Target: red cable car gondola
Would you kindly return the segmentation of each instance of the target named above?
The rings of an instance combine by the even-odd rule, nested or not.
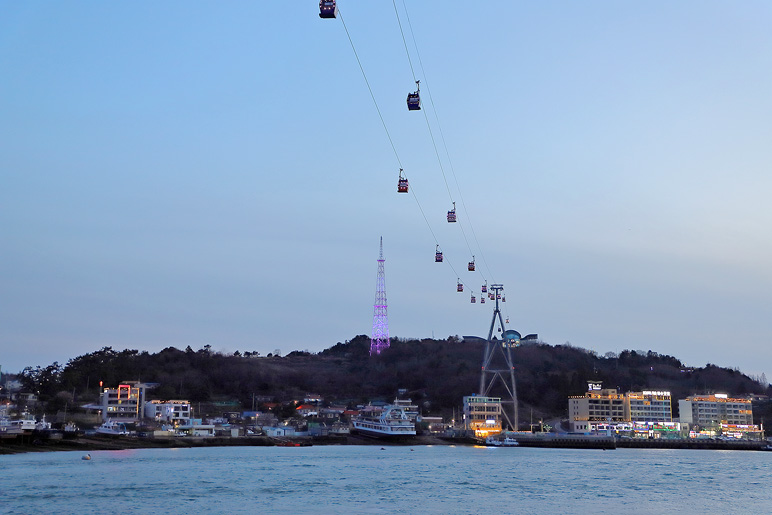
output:
[[[407,105],[409,110],[421,110],[420,103],[420,81],[416,81],[417,86],[417,90],[413,93],[409,93],[407,97]]]
[[[402,174],[403,170],[404,169],[400,168],[400,171],[398,183],[398,193],[407,193],[408,191],[408,181]]]
[[[319,4],[320,12],[319,14],[320,18],[336,18],[338,12],[335,0],[320,0]]]
[[[435,262],[442,262],[443,260],[443,254],[440,250],[439,252],[439,247],[440,246],[436,245],[435,260]]]
[[[473,258],[472,261],[468,263],[468,271],[475,271],[475,259],[473,254]]]

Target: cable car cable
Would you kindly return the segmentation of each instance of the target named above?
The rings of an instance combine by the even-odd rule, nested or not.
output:
[[[414,82],[418,82],[416,78],[414,70],[408,49],[403,29],[396,4],[396,0],[393,0],[393,4],[398,23],[402,37],[407,57],[410,67]]]
[[[403,173],[401,160],[377,102],[361,62],[350,34],[343,18],[342,14],[339,9],[337,12],[345,31],[369,92],[387,136],[401,170]],[[414,184],[410,190],[413,194],[414,199],[429,229],[436,244],[439,245],[437,238],[415,192]],[[448,259],[447,262],[454,274],[456,274],[456,270]],[[403,42],[405,41],[403,34]],[[411,64],[411,72],[412,70],[412,62]],[[407,173],[405,177],[407,180]],[[405,42],[406,51],[407,47]]]
[[[385,131],[394,153],[400,168],[403,168],[400,158],[389,132],[368,80],[360,59],[354,45],[353,41],[347,28],[341,12],[338,9],[338,14],[340,18],[355,56],[364,79]]]
[[[371,87],[365,71],[357,52],[349,31],[348,30],[340,10],[338,10],[337,14],[341,21],[363,77],[384,129],[398,163],[400,167],[400,171],[403,172],[403,168],[402,163],[393,140],[391,136]],[[415,192],[414,185],[411,189],[414,198],[436,244],[439,248],[439,244],[436,236]],[[451,269],[454,274],[458,275],[450,260],[446,260]],[[412,73],[412,63],[409,58],[409,52],[408,57]],[[445,182],[450,195],[450,190],[446,179]],[[403,41],[407,50],[407,46],[403,34]],[[435,153],[439,156],[435,143]],[[460,279],[458,284],[464,284]],[[402,30],[400,22],[400,30]],[[445,176],[443,170],[443,178]],[[407,173],[405,177],[407,180]]]
[[[492,281],[495,282],[494,276],[486,260],[469,215],[468,207],[466,207],[462,192],[458,182],[446,142],[437,111],[428,83],[427,77],[420,54],[405,1],[406,0],[402,0],[403,6],[418,60],[424,79],[426,92],[427,91],[434,115],[437,120],[438,129],[442,140],[448,162],[450,166],[459,195],[460,200],[466,214],[469,225],[484,265],[492,278]]]

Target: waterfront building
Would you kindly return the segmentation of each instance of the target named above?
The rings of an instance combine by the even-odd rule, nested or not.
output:
[[[712,426],[717,426],[723,423],[728,424],[752,425],[753,421],[751,403],[751,399],[731,398],[726,394],[697,395],[688,397],[679,401],[680,421],[686,423],[703,427]]]
[[[502,409],[500,397],[492,397],[472,395],[463,397],[463,407],[464,427],[466,431],[474,432],[474,435],[479,438],[484,438],[488,436],[501,433],[502,429]]]
[[[625,394],[625,406],[627,410],[627,419],[631,421],[642,422],[672,422],[672,418],[671,395],[669,391],[657,391],[645,390],[641,392],[629,392]]]
[[[574,432],[603,432],[630,433],[636,435],[647,434],[652,437],[652,431],[656,431],[655,435],[667,434],[680,431],[680,427],[673,426],[671,400],[671,395],[669,391],[649,390],[619,394],[616,389],[603,389],[601,383],[588,381],[588,390],[584,395],[569,397],[569,412],[570,430]]]
[[[148,385],[135,381],[128,381],[119,384],[117,388],[104,388],[100,395],[101,414],[103,421],[126,422],[133,422],[137,421],[144,415],[145,405],[145,396]]]
[[[695,437],[713,437],[719,435],[732,438],[747,438],[754,439],[763,438],[763,429],[753,423],[751,398],[731,398],[726,394],[718,393],[707,395],[696,395],[679,400],[680,422],[690,425],[690,436]]]
[[[587,432],[599,430],[599,424],[616,426],[630,421],[626,415],[625,402],[625,395],[617,393],[617,389],[603,389],[599,383],[591,382],[588,385],[588,391],[582,396],[575,396],[569,397],[569,415],[570,431],[575,432]]]
[[[192,415],[192,409],[189,401],[183,400],[152,400],[145,403],[144,416],[159,422],[171,423],[176,426],[190,424],[190,420]]]

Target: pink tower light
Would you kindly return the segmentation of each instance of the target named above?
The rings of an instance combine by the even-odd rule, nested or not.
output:
[[[377,283],[374,307],[373,324],[371,339],[370,355],[379,354],[390,345],[389,337],[387,307],[387,303],[385,287],[385,274],[382,237],[380,238],[380,253],[378,261]]]

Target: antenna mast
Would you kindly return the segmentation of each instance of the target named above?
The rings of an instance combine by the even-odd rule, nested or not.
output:
[[[387,307],[387,303],[385,287],[385,275],[382,236],[380,239],[380,252],[378,262],[377,281],[373,320],[373,326],[371,340],[370,355],[380,354],[382,350],[388,348],[390,344],[389,337]]]

